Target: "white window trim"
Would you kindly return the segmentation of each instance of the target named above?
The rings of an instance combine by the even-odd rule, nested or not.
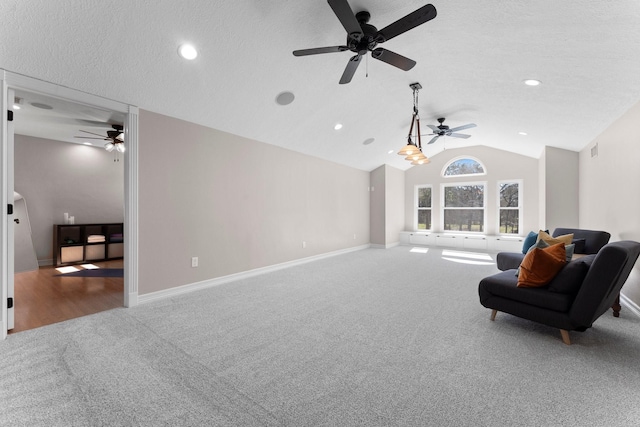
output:
[[[433,231],[433,211],[434,207],[433,194],[433,184],[426,184],[424,185],[415,185],[414,188],[414,231],[420,231],[429,232]],[[418,194],[421,188],[431,188],[431,208],[420,208],[418,205]],[[425,210],[431,210],[431,228],[427,229],[418,229],[418,212],[420,209]]]
[[[488,193],[487,181],[474,181],[470,182],[462,182],[440,183],[440,229],[445,233],[458,234],[462,233],[469,234],[485,235],[487,227],[487,191]],[[464,231],[464,232],[453,230],[445,230],[444,226],[445,194],[445,187],[462,186],[470,186],[472,185],[481,185],[484,187],[483,196],[483,218],[484,230],[479,232],[473,231]],[[475,209],[480,209],[477,207],[465,207],[463,208],[453,208],[456,209],[468,210]],[[468,156],[462,156],[465,158],[471,158]]]
[[[477,177],[487,175],[487,169],[484,163],[475,157],[467,155],[464,155],[455,157],[445,164],[441,172],[441,176],[447,179],[465,177]],[[475,161],[480,164],[484,171],[483,173],[466,174],[456,175],[445,175],[447,168],[453,163],[463,159],[469,159]]]
[[[496,229],[500,235],[511,236],[515,236],[522,235],[523,225],[523,217],[524,211],[523,206],[524,202],[523,197],[523,179],[512,179],[510,180],[501,180],[497,182],[496,187],[496,202],[497,206],[496,215]],[[516,234],[510,233],[500,233],[500,211],[503,209],[509,209],[516,210],[516,208],[508,208],[500,207],[500,186],[503,184],[507,184],[511,183],[518,183],[518,229],[520,231]]]

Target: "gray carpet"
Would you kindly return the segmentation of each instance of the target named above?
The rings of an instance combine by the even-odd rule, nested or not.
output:
[[[433,248],[426,253],[410,253],[407,246],[387,250],[369,249],[322,260],[131,309],[119,309],[13,335],[0,344],[0,425],[23,426],[542,426],[640,426],[640,319],[624,309],[618,320],[606,313],[585,333],[572,333],[572,346],[563,345],[558,331],[501,313],[491,323],[489,310],[478,304],[477,285],[481,278],[497,271],[494,265],[473,265],[442,258],[442,250]]]

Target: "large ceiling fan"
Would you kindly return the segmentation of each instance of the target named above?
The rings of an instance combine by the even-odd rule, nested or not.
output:
[[[81,130],[80,131],[88,134],[95,135],[95,137],[79,136],[75,136],[75,138],[92,139],[98,139],[108,141],[104,146],[106,150],[110,152],[114,150],[114,149],[119,152],[124,152],[124,140],[123,125],[113,124],[112,125],[113,130],[108,130],[106,136],[92,132]]]
[[[293,55],[300,56],[349,51],[356,53],[349,61],[340,80],[339,84],[345,84],[350,82],[363,56],[370,51],[373,58],[387,63],[403,70],[408,71],[416,65],[415,61],[383,48],[376,46],[436,17],[437,13],[434,5],[428,4],[401,18],[395,22],[380,30],[368,23],[370,16],[369,12],[363,11],[354,14],[347,0],[328,0],[329,4],[347,32],[347,40],[345,45],[306,49],[293,51]]]
[[[435,135],[427,144],[432,144],[439,138],[444,136],[448,136],[456,138],[468,138],[472,135],[457,133],[458,131],[471,128],[476,127],[477,124],[471,123],[453,128],[449,128],[449,126],[443,124],[446,118],[438,118],[439,126],[432,125],[428,125],[429,128],[432,129],[433,133],[427,135]]]

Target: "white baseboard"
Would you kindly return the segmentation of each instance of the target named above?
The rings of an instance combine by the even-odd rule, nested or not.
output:
[[[384,244],[370,244],[371,249],[372,248],[379,249],[387,249],[395,247],[400,245],[400,242],[394,242],[396,243]]]
[[[621,292],[620,297],[620,299],[621,305],[628,309],[634,314],[639,317],[640,317],[640,307],[636,304],[630,299],[623,294]]]
[[[364,245],[336,251],[269,266],[246,271],[203,281],[189,284],[142,295],[134,295],[137,301],[137,305],[172,297],[224,284],[231,282],[253,277],[263,274],[280,270],[318,260],[365,249],[373,245]]]
[[[136,292],[130,292],[129,295],[125,294],[125,297],[124,306],[128,308],[137,306],[139,304],[138,293]]]

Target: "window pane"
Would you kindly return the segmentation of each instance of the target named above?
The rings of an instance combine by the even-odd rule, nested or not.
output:
[[[430,230],[431,228],[431,210],[419,210],[418,213],[418,229],[421,230]]]
[[[418,207],[426,207],[430,208],[431,206],[431,188],[429,187],[427,188],[419,188],[418,191]]]
[[[500,209],[500,222],[499,226],[500,230],[500,233],[511,234],[518,234],[519,232],[518,226],[519,222],[519,210],[515,209]]]
[[[444,173],[445,176],[465,175],[476,174],[483,174],[484,170],[481,164],[472,159],[466,158],[464,159],[460,159],[453,162],[447,167]]]
[[[444,230],[451,231],[484,232],[484,209],[444,209]]]
[[[444,188],[445,207],[483,207],[484,199],[484,185],[469,185],[467,186],[453,186]]]
[[[518,192],[518,183],[509,183],[507,184],[500,184],[500,207],[519,207]]]

